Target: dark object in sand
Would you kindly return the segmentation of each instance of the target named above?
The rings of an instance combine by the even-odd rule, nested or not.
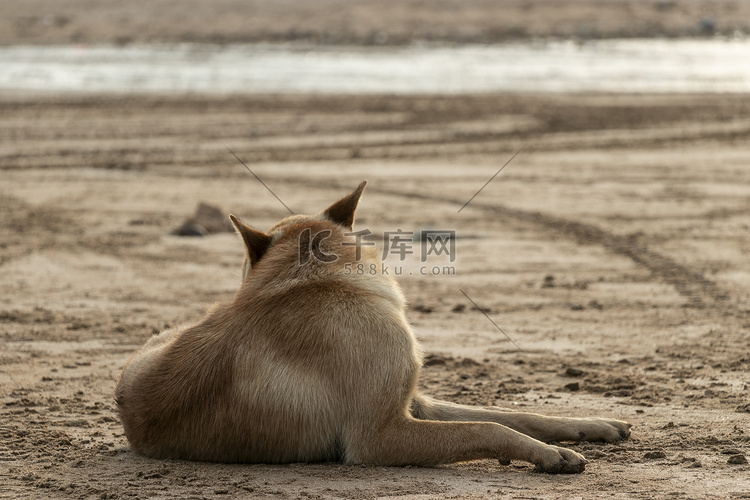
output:
[[[222,210],[217,207],[201,202],[198,206],[194,215],[190,217],[182,224],[170,233],[178,236],[199,236],[199,237],[222,232],[231,232],[232,228],[229,220]]]

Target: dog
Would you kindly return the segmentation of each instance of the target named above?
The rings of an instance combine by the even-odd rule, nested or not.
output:
[[[504,465],[515,459],[532,463],[538,471],[550,473],[576,473],[584,471],[587,460],[575,451],[546,443],[585,440],[612,442],[629,437],[631,425],[624,421],[598,418],[562,418],[462,405],[436,400],[416,391],[422,361],[419,344],[405,316],[405,298],[391,276],[351,273],[352,265],[377,263],[375,247],[358,245],[352,235],[355,211],[367,182],[362,182],[354,191],[315,216],[293,215],[280,221],[266,233],[253,229],[231,214],[231,222],[244,243],[246,252],[241,286],[231,302],[214,306],[198,325],[167,330],[151,338],[126,364],[117,384],[115,398],[126,436],[134,450],[148,457],[231,463],[277,463],[338,461],[349,464],[412,465],[430,466],[492,457]]]

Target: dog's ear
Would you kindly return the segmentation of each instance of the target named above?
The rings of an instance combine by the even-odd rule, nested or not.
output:
[[[331,221],[352,230],[354,220],[354,216],[359,200],[366,185],[366,181],[363,181],[353,192],[333,204],[324,211],[324,215]]]
[[[271,237],[264,233],[256,230],[245,224],[232,214],[229,217],[236,231],[242,238],[245,244],[251,267],[255,265],[263,256],[270,245]]]

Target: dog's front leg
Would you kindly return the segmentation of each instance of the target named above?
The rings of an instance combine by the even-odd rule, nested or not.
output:
[[[499,424],[487,422],[442,422],[417,420],[407,416],[403,416],[354,432],[347,440],[345,460],[350,463],[364,463],[393,466],[404,465],[420,465],[427,466],[478,459],[493,458],[506,465],[512,460],[520,460],[533,463],[538,471],[550,473],[579,473],[585,469],[586,460],[579,454],[570,450],[546,444]]]
[[[631,424],[620,420],[599,418],[576,418],[552,417],[529,413],[505,411],[499,408],[485,408],[466,406],[438,400],[418,394],[413,397],[411,408],[412,414],[415,418],[428,420],[451,421],[495,422],[544,442],[561,441],[598,441],[613,442],[626,438],[630,435]]]

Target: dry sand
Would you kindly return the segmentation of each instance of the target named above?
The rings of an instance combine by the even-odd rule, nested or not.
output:
[[[0,471],[4,496],[100,498],[252,496],[338,498],[468,496],[505,495],[516,498],[585,496],[750,498],[750,468],[739,459],[750,451],[748,384],[750,192],[748,99],[744,96],[494,96],[425,98],[264,96],[222,98],[5,96],[0,101],[0,221],[0,364]],[[129,355],[152,334],[168,326],[196,321],[213,302],[229,299],[239,283],[243,247],[230,232],[192,239],[170,235],[204,200],[265,229],[287,212],[225,149],[230,146],[295,212],[316,211],[368,178],[357,227],[376,232],[444,228],[459,231],[455,276],[419,276],[417,261],[407,261],[401,282],[412,305],[409,313],[429,356],[421,386],[430,394],[465,403],[503,406],[558,415],[609,415],[635,423],[632,439],[617,445],[572,445],[592,460],[585,474],[572,477],[534,475],[524,463],[505,467],[486,461],[428,469],[351,467],[337,465],[227,466],[144,459],[130,452],[112,402],[117,374]],[[525,150],[459,214],[458,210],[521,144]],[[521,348],[518,352],[458,290],[465,290]]]
[[[532,38],[571,37],[582,39],[613,37],[733,36],[737,33],[750,34],[750,2],[742,0],[355,0],[130,0],[123,2],[99,0],[0,0],[0,45],[19,44],[66,44],[192,42],[225,43],[279,41],[337,44],[400,44],[421,41],[484,43]]]
[[[304,498],[487,498],[750,498],[750,352],[750,217],[750,99],[732,95],[498,95],[442,97],[334,96],[59,96],[4,93],[0,103],[0,497],[55,498]],[[574,416],[605,415],[633,422],[633,437],[619,444],[571,444],[591,460],[586,472],[572,477],[533,474],[529,465],[483,461],[432,468],[351,467],[334,464],[229,465],[149,460],[130,452],[111,397],[124,361],[151,335],[167,327],[197,321],[214,302],[228,300],[239,285],[243,246],[231,232],[190,239],[169,234],[206,201],[264,230],[288,212],[226,151],[229,146],[296,212],[314,212],[368,179],[356,226],[376,232],[430,228],[458,230],[456,276],[420,276],[417,260],[407,260],[400,281],[411,304],[408,313],[428,354],[421,384],[426,393],[458,402]],[[60,37],[33,35],[41,16],[63,3],[30,1],[0,3],[0,24],[27,16],[32,27],[1,43],[106,42],[123,35],[94,2],[70,1]],[[132,31],[141,19],[159,20],[146,9],[122,17],[131,41],[180,41],[181,30],[164,37],[160,29]],[[631,2],[658,13],[697,8],[743,8],[744,2],[674,2]],[[458,210],[521,145],[524,151],[459,214]],[[458,290],[463,289],[521,347],[517,350]],[[197,40],[233,32],[209,23]],[[106,3],[113,14],[146,2]],[[267,29],[281,33],[294,23],[294,16]],[[392,26],[392,33],[411,32],[406,18]],[[271,2],[245,2],[269,10]]]

